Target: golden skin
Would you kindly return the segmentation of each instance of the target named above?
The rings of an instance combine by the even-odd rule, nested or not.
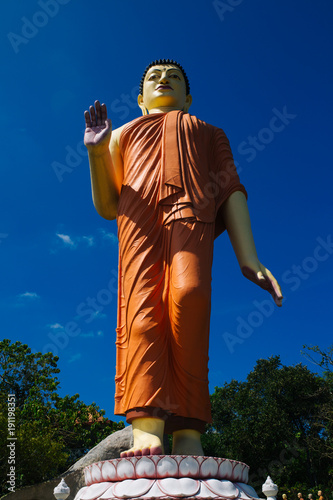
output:
[[[111,135],[112,127],[111,120],[107,118],[107,112],[105,104],[101,105],[99,101],[95,101],[95,106],[91,106],[84,114],[86,126],[84,141],[88,150],[91,178],[93,202],[98,213],[105,219],[112,220],[116,218],[116,210],[123,177],[123,164],[119,148],[119,140],[122,129],[125,125],[114,130]],[[138,104],[143,114],[162,113],[178,109],[187,112],[192,102],[192,95],[186,95],[186,89],[185,80],[182,73],[176,66],[168,65],[162,65],[150,68],[145,77],[143,95],[138,95]]]
[[[150,68],[146,74],[143,89],[143,95],[138,95],[138,104],[142,111],[143,115],[156,113],[167,112],[174,110],[181,110],[187,113],[192,102],[192,95],[186,95],[186,84],[181,70],[174,66],[170,65],[161,65]]]
[[[95,106],[90,106],[89,110],[85,111],[86,130],[84,139],[88,152],[90,168],[93,200],[96,210],[103,217],[111,221],[116,217],[117,205],[123,177],[123,163],[119,148],[119,140],[122,129],[125,125],[112,132],[111,120],[107,118],[106,106],[95,100]],[[249,213],[245,196],[242,192],[235,192],[226,201],[223,206],[223,214],[226,228],[243,275],[256,284],[270,293],[278,306],[282,305],[282,295],[280,286],[269,270],[259,262],[252,233]],[[168,65],[160,65],[150,68],[145,77],[143,88],[143,95],[138,95],[138,104],[143,114],[164,113],[174,110],[181,110],[187,113],[193,101],[191,95],[186,95],[185,81],[182,72],[176,66]],[[147,449],[157,449],[164,454],[163,443],[164,421],[160,419],[151,417],[134,419],[132,424],[134,441],[133,447],[122,455],[131,456]],[[173,433],[173,454],[186,454],[203,455],[199,432],[191,429],[184,429]]]

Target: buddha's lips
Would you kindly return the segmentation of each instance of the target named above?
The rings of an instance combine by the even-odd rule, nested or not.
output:
[[[172,87],[167,85],[161,85],[157,87],[157,91],[159,89],[171,89],[172,91]]]

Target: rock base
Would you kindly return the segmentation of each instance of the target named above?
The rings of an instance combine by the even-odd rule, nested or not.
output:
[[[86,486],[80,489],[74,500],[116,500],[131,499],[150,500],[161,499],[165,500],[178,499],[193,499],[201,500],[205,499],[246,500],[257,499],[258,496],[253,488],[247,484],[249,468],[246,464],[228,459],[199,456],[165,455],[158,455],[154,456],[134,457],[103,461],[92,464],[84,469]]]

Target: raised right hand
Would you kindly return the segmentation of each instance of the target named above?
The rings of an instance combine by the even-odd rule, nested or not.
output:
[[[84,143],[89,151],[95,153],[108,148],[111,135],[112,127],[111,120],[107,118],[107,111],[106,106],[103,102],[102,106],[97,99],[93,105],[88,108],[90,109],[84,112],[86,127],[84,137]]]

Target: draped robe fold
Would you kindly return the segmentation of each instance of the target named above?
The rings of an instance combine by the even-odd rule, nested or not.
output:
[[[119,244],[119,269],[115,413],[122,415],[134,408],[160,408],[173,415],[211,422],[208,386],[208,354],[212,260],[214,238],[226,229],[219,211],[225,200],[235,191],[246,192],[237,175],[228,139],[222,130],[180,111],[142,116],[123,127],[119,143],[124,166],[124,179],[118,204],[117,217]]]

